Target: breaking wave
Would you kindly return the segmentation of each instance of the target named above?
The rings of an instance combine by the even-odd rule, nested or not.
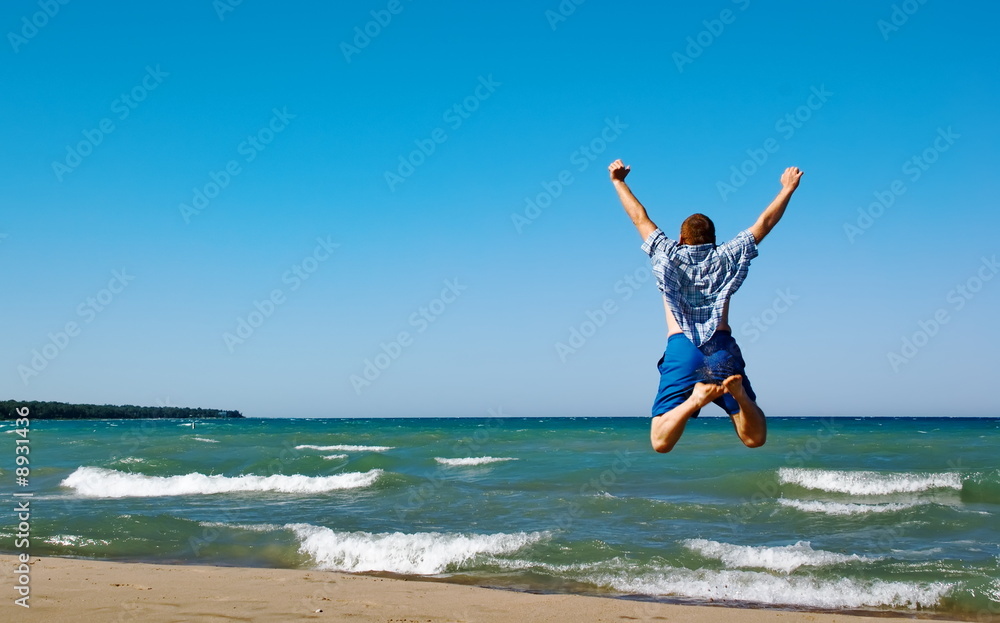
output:
[[[621,570],[587,575],[580,579],[627,593],[676,597],[700,600],[746,602],[776,605],[834,609],[839,608],[888,607],[915,609],[935,606],[953,588],[952,584],[939,582],[927,583],[842,578],[837,579],[782,575],[778,576],[765,572],[734,570],[689,569],[666,567],[658,570],[632,571]]]
[[[505,457],[487,457],[453,458],[447,458],[435,457],[435,461],[446,466],[475,466],[494,463],[519,460],[517,458]]]
[[[101,468],[83,466],[78,468],[59,484],[74,490],[80,496],[100,498],[149,497],[247,492],[317,493],[337,490],[367,487],[374,483],[384,472],[379,469],[321,477],[298,475],[277,475],[267,476],[245,475],[237,476],[207,475],[196,472],[171,476],[151,476]]]
[[[848,471],[794,468],[781,468],[778,473],[780,483],[785,484],[794,484],[805,488],[830,492],[857,495],[884,495],[898,493],[912,493],[944,488],[962,490],[962,480],[959,474],[951,472],[918,474],[919,473],[883,473],[871,471]]]
[[[319,445],[304,444],[294,447],[297,449],[310,449],[324,451],[357,452],[367,451],[372,452],[382,452],[394,449],[394,447],[380,446],[356,445],[347,445],[343,444],[337,445]]]
[[[536,570],[633,595],[647,595],[705,602],[745,602],[779,606],[836,609],[876,608],[887,607],[914,609],[935,607],[954,588],[954,584],[938,582],[926,583],[843,578],[837,579],[811,577],[807,575],[775,575],[765,571],[690,569],[667,566],[658,567],[616,557],[602,562],[556,565],[526,560],[497,560],[491,562],[501,568],[515,570]],[[805,556],[814,560],[828,552],[814,552]]]
[[[861,514],[895,512],[904,510],[928,503],[919,501],[900,503],[867,504],[832,502],[812,500],[803,500],[779,498],[777,502],[781,505],[803,511],[832,515],[857,515]]]
[[[509,554],[546,538],[549,534],[537,532],[504,534],[417,533],[413,534],[396,533],[338,532],[325,527],[308,524],[290,524],[285,527],[293,531],[301,541],[300,551],[312,558],[320,569],[351,572],[380,571],[421,575],[438,574],[458,567],[476,556],[484,554]]]
[[[813,549],[808,541],[799,541],[793,545],[781,546],[753,546],[737,545],[702,539],[689,539],[681,542],[685,547],[707,558],[720,560],[727,568],[745,569],[763,568],[788,574],[803,566],[814,567],[833,565],[854,562],[869,562],[873,560],[859,555],[848,555]]]

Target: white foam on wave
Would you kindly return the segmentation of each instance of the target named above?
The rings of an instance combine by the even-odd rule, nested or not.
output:
[[[125,457],[123,458],[114,460],[113,463],[125,464],[129,464],[140,463],[146,462],[146,459],[138,457]]]
[[[324,451],[359,452],[365,451],[374,452],[382,452],[394,449],[394,447],[361,445],[347,445],[343,444],[335,445],[319,445],[303,444],[295,447],[297,449],[308,449]]]
[[[211,528],[221,528],[238,529],[256,532],[269,532],[283,529],[283,526],[274,524],[244,524],[220,522],[214,522],[202,521],[197,523],[202,527]]]
[[[830,515],[854,515],[874,513],[897,512],[930,502],[922,501],[917,501],[902,503],[863,504],[855,503],[847,503],[779,498],[777,501],[780,505],[797,509],[806,512],[818,513]]]
[[[446,466],[475,466],[501,462],[514,461],[519,459],[510,457],[494,457],[487,456],[483,457],[455,458],[447,458],[435,457],[435,461]]]
[[[78,546],[82,547],[98,545],[110,545],[110,541],[99,539],[92,539],[77,535],[60,535],[56,534],[49,537],[44,540],[45,543],[58,546]]]
[[[779,482],[786,484],[793,484],[806,488],[831,492],[858,495],[882,495],[898,493],[911,493],[944,488],[961,490],[962,486],[960,474],[951,472],[917,474],[919,473],[883,473],[871,471],[849,471],[795,468],[779,468]]]
[[[192,439],[196,441],[212,443],[219,443],[219,441],[214,439],[201,437],[193,437]]]
[[[793,545],[779,546],[753,546],[737,545],[702,539],[689,539],[681,542],[685,547],[707,558],[720,560],[727,568],[745,569],[763,568],[788,574],[803,566],[816,567],[855,562],[869,562],[873,560],[859,555],[848,555],[813,549],[808,541],[799,541]]]
[[[523,559],[493,558],[484,562],[489,565],[498,567],[505,570],[515,570],[520,571],[527,570],[548,572],[554,575],[567,576],[578,579],[580,573],[603,569],[607,563],[603,562],[576,563],[566,564],[555,564]]]
[[[341,459],[348,458],[348,454],[334,454],[330,455],[326,455],[321,458],[323,458],[329,460]]]
[[[378,571],[420,575],[438,574],[457,567],[478,555],[511,553],[548,537],[548,533],[476,534],[441,533],[393,533],[339,532],[325,527],[308,524],[290,524],[285,527],[291,530],[301,539],[300,551],[311,557],[320,569],[351,572]]]
[[[832,579],[803,576],[776,576],[766,572],[672,568],[668,567],[654,572],[633,573],[621,572],[595,574],[581,579],[626,593],[669,596],[703,600],[749,602],[776,605],[824,608],[860,608],[864,607],[925,608],[934,606],[953,588],[954,584],[904,582],[876,580]]]
[[[996,578],[998,579],[994,579],[990,587],[984,590],[984,594],[990,599],[995,602],[1000,602],[1000,578]]]
[[[489,561],[500,568],[514,570],[537,570],[616,590],[626,594],[666,596],[684,599],[762,603],[771,605],[822,608],[857,608],[868,607],[925,608],[937,604],[955,585],[944,583],[891,582],[879,580],[827,579],[801,575],[777,575],[762,571],[692,569],[669,567],[656,567],[617,557],[606,561],[555,565],[527,560],[510,559]]]
[[[267,476],[247,475],[237,476],[207,475],[196,472],[171,476],[151,476],[95,467],[81,466],[59,484],[74,490],[79,496],[101,498],[150,497],[246,492],[316,493],[366,487],[374,483],[383,473],[380,469],[321,477],[298,475],[277,475]]]

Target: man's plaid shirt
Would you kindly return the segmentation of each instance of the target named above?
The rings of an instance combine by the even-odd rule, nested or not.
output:
[[[682,245],[666,236],[660,229],[655,229],[644,242],[641,248],[651,258],[653,274],[683,332],[698,348],[712,337],[721,319],[726,302],[739,289],[747,275],[750,261],[758,255],[755,239],[749,230],[744,230],[731,240],[723,244]]]

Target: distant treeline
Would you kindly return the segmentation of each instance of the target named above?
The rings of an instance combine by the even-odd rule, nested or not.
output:
[[[0,401],[0,420],[10,420],[18,417],[16,409],[25,407],[29,409],[28,417],[39,420],[44,419],[160,419],[175,418],[198,419],[243,418],[239,411],[176,407],[171,406],[155,407],[74,404],[56,402],[18,401]]]

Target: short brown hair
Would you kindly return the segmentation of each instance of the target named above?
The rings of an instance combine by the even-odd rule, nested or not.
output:
[[[688,217],[681,225],[681,243],[689,245],[712,244],[716,244],[716,234],[714,224],[710,218],[699,212]]]

